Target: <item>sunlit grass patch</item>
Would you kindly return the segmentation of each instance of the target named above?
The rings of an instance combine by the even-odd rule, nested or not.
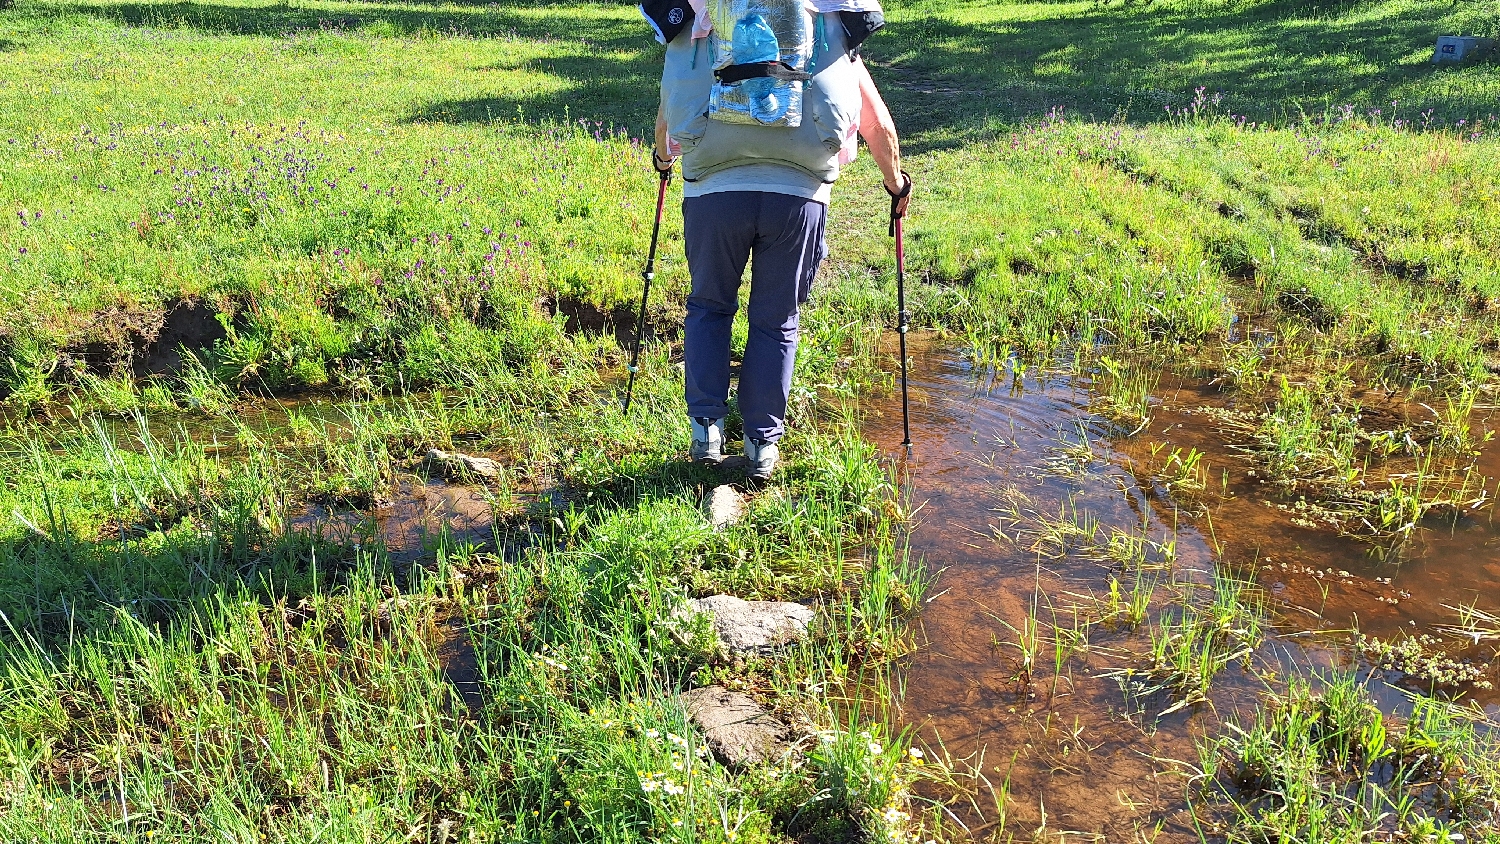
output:
[[[1427,698],[1414,698],[1414,712],[1406,722],[1389,722],[1353,675],[1341,674],[1312,681],[1294,679],[1287,691],[1268,693],[1260,711],[1219,738],[1202,743],[1204,789],[1212,799],[1232,807],[1232,819],[1222,832],[1231,841],[1300,840],[1327,842],[1367,841],[1373,836],[1433,840],[1493,840],[1500,803],[1500,782],[1492,736],[1479,713]]]

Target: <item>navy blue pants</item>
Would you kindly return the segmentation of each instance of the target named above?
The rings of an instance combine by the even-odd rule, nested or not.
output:
[[[799,306],[807,301],[818,267],[826,254],[824,239],[826,205],[787,194],[748,191],[715,193],[683,200],[686,255],[693,285],[686,306],[685,339],[685,395],[689,417],[726,417],[730,375],[730,344],[740,285],[747,262],[751,263],[751,287],[747,312],[749,330],[737,395],[746,437],[775,442],[783,433],[798,339]]]

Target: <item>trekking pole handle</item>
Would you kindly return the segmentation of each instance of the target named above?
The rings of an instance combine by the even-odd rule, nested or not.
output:
[[[896,237],[897,231],[897,221],[904,217],[904,210],[901,203],[910,196],[913,190],[914,184],[912,177],[905,171],[901,169],[900,174],[904,180],[904,185],[900,192],[891,192],[888,186],[883,185],[891,199],[890,222],[889,236]]]
[[[675,158],[661,159],[653,149],[653,165],[656,170],[659,177],[663,182],[671,182]],[[662,167],[663,163],[666,167]]]

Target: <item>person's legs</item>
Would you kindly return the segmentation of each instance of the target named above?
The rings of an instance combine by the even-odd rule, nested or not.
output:
[[[685,199],[683,205],[685,250],[692,282],[686,305],[685,334],[685,396],[689,417],[718,420],[726,417],[730,373],[730,348],[733,320],[738,307],[738,290],[756,235],[756,220],[762,194],[750,192],[726,192]]]
[[[818,267],[825,256],[824,233],[826,206],[818,202],[784,194],[763,193],[753,253],[751,291],[748,309],[749,331],[738,392],[746,439],[775,443],[782,436],[798,340],[799,306],[807,301]]]

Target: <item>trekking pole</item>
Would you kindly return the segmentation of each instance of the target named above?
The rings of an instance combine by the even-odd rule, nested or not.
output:
[[[898,300],[898,328],[900,348],[900,362],[903,422],[903,445],[909,457],[912,449],[909,406],[907,348],[907,335],[909,328],[909,315],[906,308],[904,288],[904,242],[903,215],[900,210],[900,204],[911,192],[913,186],[911,177],[902,171],[907,183],[901,193],[892,195],[890,235],[895,238]]]
[[[633,387],[639,368],[639,359],[645,322],[650,286],[654,276],[654,266],[667,189],[671,176],[671,169],[664,171],[659,170],[660,182],[652,235],[646,265],[642,273],[643,281],[643,291],[635,328],[635,334],[631,357],[628,367],[629,374],[623,408],[623,413],[628,415],[632,400]]]

